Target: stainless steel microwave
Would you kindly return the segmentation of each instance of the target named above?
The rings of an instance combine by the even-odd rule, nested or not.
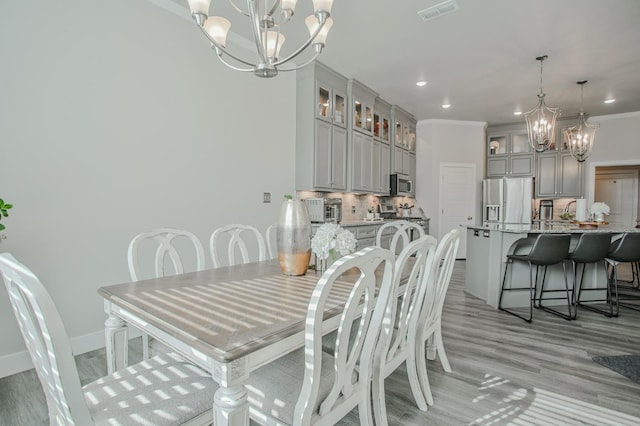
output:
[[[404,174],[397,173],[390,175],[390,196],[413,196],[413,183],[410,179],[408,175]]]

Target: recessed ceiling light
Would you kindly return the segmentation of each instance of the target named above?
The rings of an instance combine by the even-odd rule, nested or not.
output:
[[[418,87],[422,87],[426,85],[428,83],[425,81],[420,81],[416,82],[416,84]]]
[[[513,114],[513,115],[518,116],[522,115],[522,111],[515,111]]]
[[[617,100],[615,99],[608,99],[603,102],[607,104],[613,103]]]
[[[442,107],[443,109],[447,109],[451,107],[451,105],[449,104],[443,104]]]

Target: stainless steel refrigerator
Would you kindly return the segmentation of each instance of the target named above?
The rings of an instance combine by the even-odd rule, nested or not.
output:
[[[506,224],[531,224],[532,220],[533,178],[497,178],[483,180],[483,224],[493,223]]]

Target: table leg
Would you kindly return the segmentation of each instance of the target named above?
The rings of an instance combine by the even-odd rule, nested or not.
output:
[[[213,402],[214,422],[215,426],[235,426],[240,425],[245,426],[249,426],[249,407],[247,391],[244,385],[249,376],[249,371],[246,357],[225,364],[214,360],[213,378],[219,385],[218,389],[215,393]]]
[[[105,302],[105,310],[109,316],[105,322],[105,337],[108,374],[111,374],[128,366],[128,330],[125,321],[110,313],[110,306],[109,302]]]

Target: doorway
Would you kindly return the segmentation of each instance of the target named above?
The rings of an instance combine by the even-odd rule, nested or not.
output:
[[[627,226],[634,226],[640,222],[639,211],[639,184],[640,166],[608,166],[608,167],[595,167],[594,197],[594,201],[604,202],[610,207],[611,213],[607,216],[606,220],[612,223],[621,224]]]
[[[460,229],[460,241],[458,251],[456,255],[456,259],[466,259],[466,226],[472,225],[476,222],[474,218],[476,207],[477,188],[476,181],[476,165],[471,163],[440,163],[440,180],[439,184],[440,192],[439,232],[438,233],[439,239],[451,230]]]

